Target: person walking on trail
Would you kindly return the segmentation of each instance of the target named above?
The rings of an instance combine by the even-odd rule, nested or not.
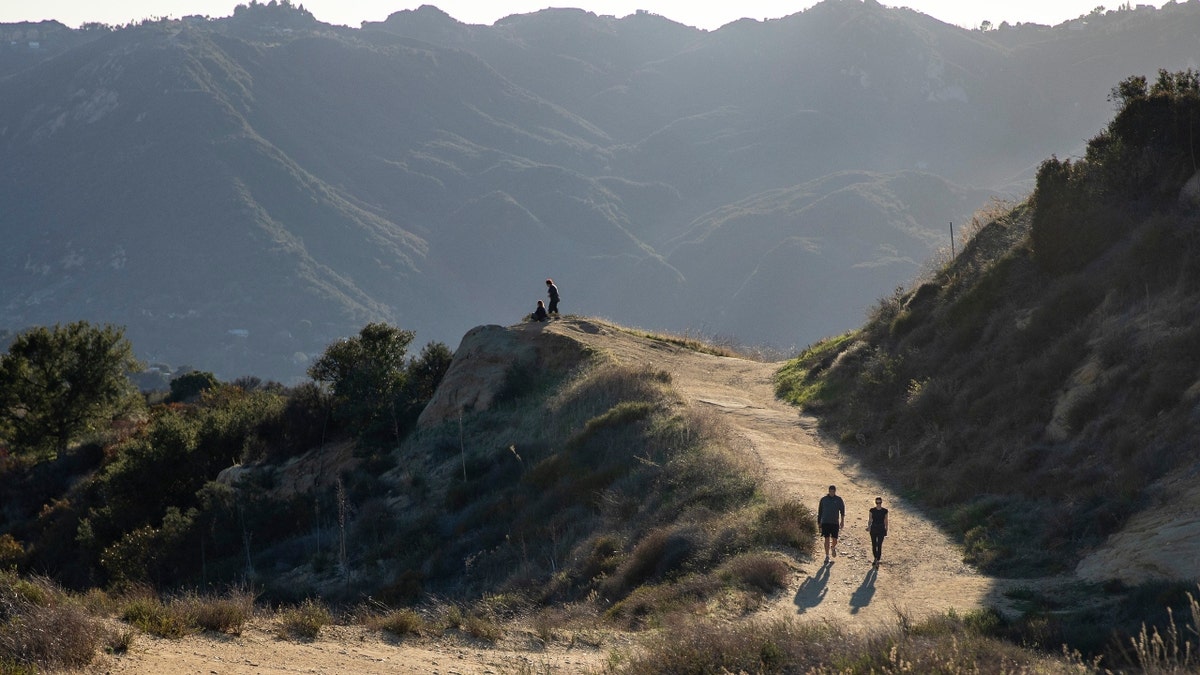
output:
[[[876,496],[875,501],[875,506],[870,509],[867,530],[870,534],[872,546],[873,560],[872,567],[879,567],[883,543],[888,531],[888,509],[884,507],[882,497]]]
[[[824,541],[825,554],[827,562],[831,557],[836,557],[837,553],[836,549],[840,529],[844,526],[845,512],[845,505],[843,499],[836,494],[836,485],[829,485],[828,494],[820,498],[817,514],[817,518]]]
[[[548,314],[558,315],[559,290],[552,279],[547,278],[546,282],[549,299],[549,305],[547,310]]]

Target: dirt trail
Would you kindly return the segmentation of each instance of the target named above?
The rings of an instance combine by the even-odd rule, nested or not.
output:
[[[673,385],[692,405],[706,407],[720,415],[763,463],[770,480],[814,509],[830,483],[836,485],[847,506],[846,525],[835,560],[825,565],[820,547],[814,560],[803,560],[790,588],[766,611],[772,615],[835,622],[852,631],[894,626],[899,612],[913,619],[954,609],[962,612],[998,602],[994,581],[962,563],[960,550],[928,520],[817,433],[816,420],[799,415],[796,409],[776,400],[771,377],[779,365],[706,355],[658,341],[643,339],[598,322],[568,319],[514,328],[525,332],[550,331],[573,337],[624,364],[671,372]],[[192,636],[179,641],[141,637],[130,654],[118,658],[106,657],[97,665],[101,673],[289,674],[294,673],[422,673],[471,675],[520,671],[573,673],[594,671],[600,667],[611,644],[596,649],[554,646],[549,652],[519,637],[498,648],[474,648],[434,641],[389,640],[358,626],[327,628],[316,642],[300,643],[275,638],[270,625],[255,623],[239,637]],[[871,570],[870,541],[865,531],[867,512],[878,494],[890,510],[890,532],[884,546],[882,567]]]
[[[847,505],[846,526],[839,541],[837,557],[826,565],[820,543],[814,561],[803,561],[800,574],[789,593],[772,607],[772,613],[841,622],[852,631],[880,625],[894,625],[899,611],[913,619],[954,609],[961,612],[997,603],[995,580],[980,574],[962,562],[961,550],[931,522],[831,443],[820,438],[815,418],[801,416],[796,408],[775,399],[772,377],[781,364],[718,357],[622,335],[611,327],[587,322],[562,322],[552,328],[591,344],[624,363],[668,370],[674,387],[694,405],[711,408],[725,419],[761,459],[772,482],[813,509],[832,483]],[[889,533],[883,548],[883,563],[876,573],[871,568],[870,539],[865,530],[868,511],[878,494],[889,509]]]

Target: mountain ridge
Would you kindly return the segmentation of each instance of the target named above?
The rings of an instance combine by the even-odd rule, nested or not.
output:
[[[452,340],[474,324],[528,313],[547,276],[561,281],[567,308],[666,330],[697,330],[782,346],[805,344],[849,327],[874,299],[909,280],[948,240],[946,223],[963,224],[991,195],[1021,196],[1040,157],[1071,152],[1108,114],[1102,96],[1131,66],[1080,56],[1118,51],[1126,31],[1175,36],[1143,47],[1134,61],[1168,67],[1185,60],[1186,40],[1174,27],[1193,7],[1107,13],[1086,30],[1021,26],[986,32],[956,29],[914,12],[865,3],[829,0],[784,20],[740,22],[708,33],[644,13],[618,19],[564,9],[512,16],[492,26],[467,26],[428,6],[354,29],[324,25],[296,6],[252,4],[218,20],[195,17],[57,34],[40,57],[23,48],[0,52],[0,148],[11,160],[0,172],[0,225],[6,238],[0,324],[8,330],[83,318],[126,325],[138,352],[151,360],[294,381],[323,346],[374,319],[414,328],[426,340]],[[772,241],[717,279],[700,261],[727,257],[719,249],[689,260],[683,251],[705,246],[695,234],[737,210],[848,170],[896,175],[891,187],[840,194],[846,205],[814,222],[780,221]],[[844,257],[801,285],[781,283],[814,236],[813,226],[831,233],[827,249]],[[752,277],[761,279],[754,302],[774,309],[766,322],[743,311]],[[797,311],[797,294],[846,309],[838,313]],[[921,174],[940,176],[948,189],[909,192]],[[1080,67],[1058,76],[1061,51]]]

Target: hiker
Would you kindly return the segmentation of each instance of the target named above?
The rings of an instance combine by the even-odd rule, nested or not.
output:
[[[872,567],[878,567],[880,563],[883,541],[887,534],[888,528],[888,509],[884,507],[882,497],[878,496],[875,499],[875,506],[870,509],[867,530],[870,534],[874,561]]]
[[[546,283],[548,292],[549,300],[548,314],[558,315],[559,290],[552,279],[547,278]]]
[[[817,518],[824,541],[826,561],[837,555],[836,548],[840,529],[844,526],[845,510],[844,500],[836,494],[836,485],[829,485],[828,494],[820,498],[817,514]]]
[[[539,322],[546,321],[548,315],[545,307],[543,301],[539,300],[538,299],[536,308],[532,315],[533,320]]]

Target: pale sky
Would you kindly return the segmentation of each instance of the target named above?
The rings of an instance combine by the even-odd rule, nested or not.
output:
[[[381,21],[393,12],[426,4],[435,5],[463,23],[490,25],[506,15],[527,13],[550,7],[577,7],[600,14],[623,16],[644,9],[684,24],[711,30],[744,17],[762,20],[794,14],[816,4],[815,0],[745,0],[717,2],[697,0],[565,0],[558,2],[543,0],[430,0],[411,2],[407,0],[293,0],[294,4],[302,5],[323,22],[358,27],[362,21]],[[87,21],[117,25],[149,18],[178,18],[189,15],[230,16],[237,4],[248,4],[249,0],[0,0],[0,23],[54,19],[74,28]],[[1031,22],[1054,25],[1089,13],[1099,5],[1112,9],[1124,4],[1123,0],[973,0],[881,0],[886,6],[906,6],[948,23],[976,29],[985,19],[993,24]],[[1147,4],[1160,8],[1165,0],[1130,0],[1132,5]]]

